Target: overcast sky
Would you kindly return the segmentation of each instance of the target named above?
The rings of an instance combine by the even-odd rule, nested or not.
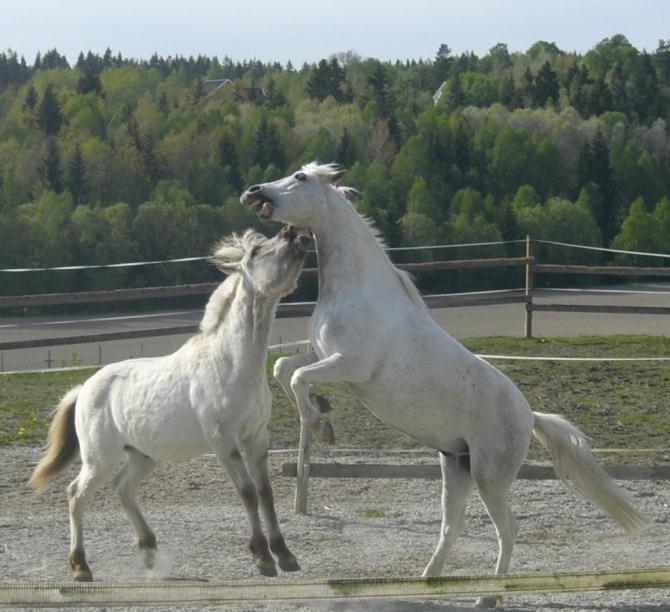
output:
[[[524,51],[536,40],[553,41],[563,50],[584,52],[606,37],[622,32],[637,48],[653,51],[661,38],[670,40],[670,0],[411,0],[329,0],[187,0],[180,2],[160,0],[0,0],[0,49],[13,48],[31,64],[37,51],[44,51],[55,47],[73,62],[80,51],[104,52],[107,47],[128,57],[149,58],[155,51],[162,55],[227,55],[235,60],[255,58],[265,61],[293,62],[295,66],[328,57],[334,53],[351,50],[365,57],[375,57],[383,60],[433,58],[441,43],[447,43],[456,53],[471,50],[482,56],[497,42],[506,42],[511,51]]]

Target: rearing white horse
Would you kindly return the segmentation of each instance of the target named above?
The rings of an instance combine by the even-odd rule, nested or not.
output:
[[[29,481],[39,491],[79,453],[83,462],[80,472],[68,488],[71,534],[69,561],[76,581],[89,581],[93,578],[84,553],[82,519],[85,506],[96,489],[109,480],[123,458],[124,464],[112,483],[132,523],[147,565],[151,566],[157,540],[138,509],[134,495],[139,484],[160,461],[180,461],[213,451],[228,473],[245,506],[252,532],[249,546],[259,571],[268,577],[278,574],[271,551],[277,555],[280,568],[288,572],[300,569],[295,557],[287,548],[276,517],[267,465],[269,442],[267,426],[271,412],[271,395],[266,373],[266,357],[269,332],[279,298],[294,290],[310,240],[306,233],[286,226],[272,240],[248,229],[242,238],[235,235],[219,244],[211,260],[230,277],[213,292],[200,325],[200,331],[173,354],[163,357],[128,360],[105,366],[82,385],[69,391],[61,401],[49,430],[47,451]],[[259,501],[269,534],[269,546],[259,517]]]
[[[442,525],[439,542],[423,576],[439,576],[448,552],[464,526],[464,513],[468,496],[475,484],[496,530],[499,546],[496,574],[507,573],[517,530],[508,502],[509,489],[525,459],[532,432],[552,454],[558,475],[609,513],[625,530],[633,531],[645,523],[620,489],[595,462],[583,433],[560,416],[533,412],[518,388],[495,367],[470,352],[434,322],[416,288],[407,275],[393,266],[370,224],[358,214],[349,200],[350,189],[335,186],[344,173],[337,166],[309,164],[291,176],[251,187],[241,196],[242,203],[255,208],[260,216],[311,229],[315,239],[319,264],[319,297],[309,324],[309,338],[315,352],[278,360],[274,374],[286,393],[295,398],[302,422],[298,470],[300,479],[309,460],[311,433],[321,422],[319,407],[314,405],[311,384],[347,382],[359,400],[384,422],[439,451],[443,478]],[[476,603],[484,607],[496,605],[496,598],[482,598]]]

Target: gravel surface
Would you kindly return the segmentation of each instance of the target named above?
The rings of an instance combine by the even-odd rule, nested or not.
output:
[[[96,580],[126,582],[150,580],[260,580],[247,549],[248,525],[242,506],[224,473],[211,456],[184,463],[160,466],[141,488],[140,504],[158,539],[160,555],[158,570],[144,570],[133,548],[131,527],[109,485],[98,492],[84,518],[87,556]],[[302,571],[265,580],[290,580],[344,577],[419,576],[437,543],[440,523],[440,483],[432,480],[311,480],[308,515],[292,515],[293,480],[280,475],[281,463],[295,459],[290,453],[270,455],[277,509],[287,542],[302,564]],[[512,505],[521,526],[511,568],[515,573],[608,570],[667,566],[670,540],[670,487],[667,482],[640,481],[622,483],[640,509],[650,518],[650,528],[642,534],[628,539],[600,512],[555,481],[517,481],[512,491]],[[0,450],[0,573],[4,582],[70,580],[67,558],[69,532],[65,487],[79,467],[75,464],[38,498],[25,483],[41,452],[33,448],[5,448]],[[670,589],[519,596],[505,599],[504,609],[530,611],[670,611]],[[478,498],[474,494],[468,507],[467,526],[445,567],[445,575],[491,574],[498,549],[493,528]],[[373,611],[470,610],[472,599],[443,601],[342,602],[172,608],[182,610],[358,610]],[[325,450],[313,459],[346,462],[438,462],[435,455],[328,456]]]

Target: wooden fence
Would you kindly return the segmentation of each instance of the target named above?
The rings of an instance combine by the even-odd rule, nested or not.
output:
[[[670,267],[596,266],[545,264],[536,264],[534,252],[535,244],[533,238],[527,237],[525,256],[426,262],[398,264],[398,268],[412,272],[510,267],[525,267],[525,288],[520,290],[425,296],[424,300],[430,308],[507,304],[512,303],[525,303],[525,337],[532,337],[533,312],[617,313],[662,315],[670,314],[670,307],[628,306],[549,303],[540,305],[533,300],[536,274],[566,274],[670,277]],[[161,287],[70,293],[55,293],[14,296],[0,296],[0,309],[79,304],[119,302],[210,294],[219,283],[200,283]],[[4,342],[0,342],[0,351],[7,350],[89,343],[116,340],[195,333],[197,325],[183,325],[174,327],[101,333],[85,335]],[[280,304],[277,311],[277,317],[295,317],[310,316],[314,305],[310,302]],[[317,275],[317,268],[307,268],[301,273],[306,276]]]
[[[188,581],[170,582],[90,583],[56,582],[0,583],[0,608],[41,607],[73,609],[84,606],[105,607],[211,605],[255,605],[259,602],[291,602],[296,601],[326,604],[338,601],[382,600],[386,599],[419,600],[507,595],[641,589],[670,589],[670,568],[647,568],[609,571],[517,574],[493,576],[451,576],[426,578],[386,577],[266,581],[216,582],[211,583]]]

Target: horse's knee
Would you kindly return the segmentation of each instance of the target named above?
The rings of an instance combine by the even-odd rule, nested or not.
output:
[[[304,379],[300,368],[293,372],[290,378],[290,387],[294,393],[300,392],[305,386]]]
[[[293,368],[291,365],[291,360],[287,357],[280,357],[275,363],[273,371],[273,375],[275,379],[281,382],[286,381],[291,376],[293,372]]]
[[[299,367],[292,375],[290,381],[290,387],[296,399],[302,422],[309,425],[313,425],[319,421],[319,411],[313,406],[308,393],[308,383],[304,380],[304,376]]]

